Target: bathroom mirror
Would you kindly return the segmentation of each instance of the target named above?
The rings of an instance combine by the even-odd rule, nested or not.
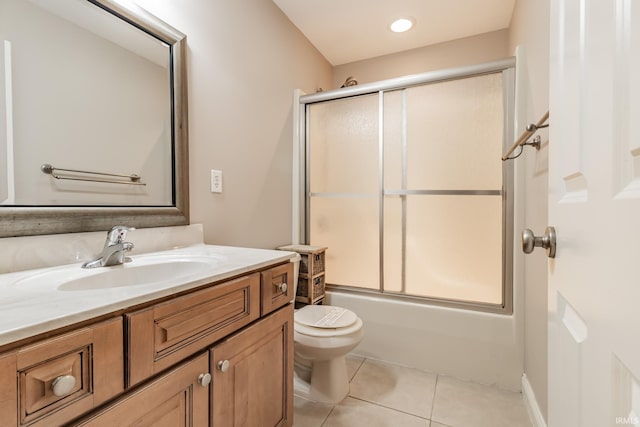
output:
[[[185,36],[132,3],[108,0],[0,0],[0,186],[0,237],[106,230],[117,224],[139,227],[151,227],[188,224],[188,175]]]

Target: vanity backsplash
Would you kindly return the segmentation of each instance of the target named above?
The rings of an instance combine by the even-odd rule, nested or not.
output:
[[[0,239],[0,274],[81,262],[93,259],[102,250],[107,231],[91,232],[34,236],[3,238]],[[193,224],[186,226],[160,227],[154,228],[140,228],[129,233],[126,240],[135,244],[131,254],[140,254],[165,250],[203,243],[203,228],[201,224]]]

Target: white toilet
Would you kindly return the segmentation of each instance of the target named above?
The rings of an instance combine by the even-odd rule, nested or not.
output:
[[[309,305],[295,311],[294,318],[294,345],[295,359],[294,382],[294,394],[316,402],[337,403],[341,401],[349,394],[349,380],[347,372],[345,356],[361,342],[363,337],[362,320],[352,311],[338,307],[323,305]],[[298,261],[294,266],[294,289],[297,285]]]

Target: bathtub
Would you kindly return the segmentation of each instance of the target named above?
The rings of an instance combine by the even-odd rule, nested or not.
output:
[[[507,390],[520,391],[523,371],[523,340],[519,315],[503,315],[436,306],[387,298],[375,295],[344,292],[334,290],[326,292],[325,303],[350,309],[360,317],[364,324],[364,339],[352,354],[476,382],[496,386]]]

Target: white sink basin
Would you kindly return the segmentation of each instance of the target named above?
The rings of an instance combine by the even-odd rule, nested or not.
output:
[[[148,285],[160,283],[167,280],[178,281],[204,273],[212,267],[210,263],[200,261],[180,260],[143,265],[127,264],[119,266],[107,267],[101,269],[95,274],[66,281],[57,287],[60,291],[82,291],[113,288]]]
[[[64,266],[47,269],[21,279],[13,283],[13,287],[33,291],[48,289],[62,291],[90,291],[107,290],[117,288],[141,288],[145,286],[159,288],[163,288],[170,284],[187,282],[214,274],[216,267],[226,264],[223,257],[181,256],[141,256],[126,264],[107,267],[84,269],[77,265]]]

